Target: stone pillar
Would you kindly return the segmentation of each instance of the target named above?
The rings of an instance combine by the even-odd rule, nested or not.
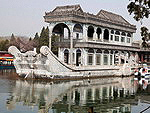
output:
[[[113,100],[114,98],[114,97],[113,94],[114,96],[113,92],[114,94],[113,88],[114,90],[113,86],[109,87],[111,88],[111,96]]]
[[[51,35],[49,33],[49,47],[51,51]]]
[[[113,51],[112,58],[112,65],[114,65],[114,59],[115,53],[114,52],[116,51]]]
[[[87,26],[85,25],[83,25],[83,41],[86,42],[88,41],[87,32]]]
[[[95,98],[95,88],[92,88],[92,99],[94,102]]]
[[[81,66],[83,66],[83,60],[85,60],[83,57],[83,50],[81,48]]]
[[[75,90],[73,90],[73,96],[72,101],[74,104],[75,100]]]
[[[120,66],[121,62],[121,52],[119,50],[119,52],[118,61],[119,59],[118,63]]]
[[[93,65],[96,65],[96,53],[94,48],[93,60]]]
[[[86,89],[82,88],[80,94],[80,102],[81,106],[86,104]]]
[[[98,38],[97,39],[96,27],[94,27],[93,39],[95,42]]]
[[[81,56],[82,60],[81,61],[82,65],[86,65],[86,52],[84,48],[82,50]]]
[[[63,63],[64,61],[64,52],[65,48],[62,49],[62,54],[61,55],[63,56],[61,56]]]
[[[103,87],[101,85],[99,95],[102,101],[103,97]]]
[[[58,49],[58,58],[61,59],[63,58],[61,58],[62,56],[61,49],[59,47]]]
[[[51,45],[52,47],[51,43],[51,40],[53,29],[54,28],[56,24],[52,23],[50,23],[49,26],[49,47],[51,51]]]
[[[108,60],[108,65],[110,65],[110,55],[111,51],[109,49]]]
[[[74,57],[73,61],[75,62],[72,63],[76,65],[76,48],[74,52]]]
[[[107,86],[107,96],[105,97],[109,98],[109,93],[110,89],[109,91],[109,86]]]
[[[51,42],[52,38],[52,27],[49,27],[49,47],[51,51],[52,45],[52,40]]]
[[[102,50],[101,59],[101,65],[104,65],[104,60],[103,62],[104,58],[104,50]]]
[[[73,25],[68,25],[70,30],[70,64],[72,67],[73,63]]]
[[[120,89],[118,87],[118,97],[120,97]]]
[[[117,35],[119,36],[119,43],[121,43],[121,35]]]
[[[100,37],[101,42],[102,40],[103,34],[101,32]]]
[[[88,65],[87,59],[88,61],[88,53],[86,49],[84,49],[84,53],[85,61],[85,65]]]
[[[113,40],[111,41],[115,42],[115,35],[114,34],[110,34],[113,36]]]
[[[73,62],[73,37],[71,33],[70,42],[70,63],[72,66]]]

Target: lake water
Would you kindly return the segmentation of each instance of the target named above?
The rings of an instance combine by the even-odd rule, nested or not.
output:
[[[133,77],[117,78],[107,78],[89,79],[74,81],[46,81],[42,80],[38,81],[28,80],[21,80],[14,71],[15,70],[10,71],[0,70],[0,113],[141,113],[150,113],[150,86],[144,89],[138,85],[136,81],[133,81]]]

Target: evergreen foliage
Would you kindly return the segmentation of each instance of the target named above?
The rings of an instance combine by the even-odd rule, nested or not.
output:
[[[40,47],[43,46],[48,46],[49,44],[49,28],[47,26],[46,30],[44,26],[43,28],[40,35],[39,41],[39,45]]]
[[[58,56],[58,48],[57,44],[59,37],[55,35],[52,35],[51,40],[51,50],[54,54]]]
[[[39,36],[37,32],[35,35],[34,40],[36,43],[37,52],[39,53],[40,51],[41,46],[49,46],[49,29],[47,26],[46,30],[44,26],[41,31],[40,36]]]
[[[30,36],[29,41],[32,41],[32,38]]]
[[[35,35],[34,39],[37,40],[35,39],[39,39],[38,31]]]
[[[11,42],[15,40],[15,37],[13,33],[12,34],[10,40]]]
[[[0,51],[7,51],[9,46],[9,40],[2,40],[0,43]]]

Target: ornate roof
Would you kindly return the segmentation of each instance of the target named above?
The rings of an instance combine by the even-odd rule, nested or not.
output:
[[[132,25],[130,23],[126,21],[123,17],[117,14],[103,10],[100,10],[98,14],[96,15],[102,18],[104,18],[111,21],[115,22],[124,23],[122,24]]]
[[[74,11],[79,12],[83,12],[82,7],[81,9],[80,5],[69,5],[65,6],[58,6],[52,11],[53,13],[58,12],[65,12]]]
[[[65,6],[60,6],[56,7],[53,11],[45,13],[44,19],[45,17],[45,22],[51,23],[52,22],[58,22],[73,21],[81,23],[85,23],[94,24],[100,26],[106,27],[114,29],[119,29],[123,31],[131,32],[135,32],[136,30],[136,26],[134,25],[132,25],[128,22],[121,16],[104,10],[100,10],[98,14],[96,15],[85,12],[84,12],[80,6],[81,5],[69,5]]]

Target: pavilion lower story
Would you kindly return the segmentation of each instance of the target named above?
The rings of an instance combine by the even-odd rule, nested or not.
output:
[[[94,65],[92,66],[101,65],[123,65],[125,63],[134,64],[138,63],[139,57],[137,52],[125,51],[113,50],[94,48],[73,48],[72,50],[69,48],[59,48],[58,55],[59,59],[63,62],[69,65],[81,66]],[[72,55],[72,59],[71,56],[71,54]],[[72,51],[72,54],[71,53]]]

